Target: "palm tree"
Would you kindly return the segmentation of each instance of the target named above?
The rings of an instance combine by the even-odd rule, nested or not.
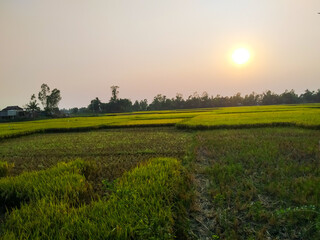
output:
[[[35,116],[35,112],[40,111],[40,107],[39,107],[34,93],[31,97],[30,101],[26,106],[26,111],[30,112],[33,119]]]

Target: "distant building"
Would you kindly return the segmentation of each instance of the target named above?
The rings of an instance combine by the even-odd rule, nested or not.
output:
[[[0,118],[3,119],[15,119],[25,117],[25,113],[22,108],[21,108],[18,106],[9,106],[0,111]]]

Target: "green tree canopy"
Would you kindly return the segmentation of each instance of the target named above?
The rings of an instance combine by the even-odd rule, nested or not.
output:
[[[47,84],[43,84],[42,83],[40,92],[38,94],[38,98],[41,102],[43,106],[45,111],[50,114],[52,114],[57,108],[58,110],[58,105],[62,98],[61,97],[60,90],[56,89],[56,88],[51,91],[50,90],[49,86]]]

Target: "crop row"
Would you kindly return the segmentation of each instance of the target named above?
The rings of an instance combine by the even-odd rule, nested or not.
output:
[[[38,134],[11,139],[0,142],[0,159],[16,166],[11,171],[11,175],[14,176],[26,171],[41,170],[54,166],[61,161],[68,162],[78,158],[95,163],[95,171],[90,175],[88,180],[92,183],[95,191],[101,192],[103,186],[100,182],[104,179],[111,181],[119,177],[126,171],[151,158],[160,157],[171,157],[183,159],[190,139],[190,133],[179,131],[173,128],[135,128],[131,129],[113,129],[88,132],[66,133]]]
[[[25,172],[15,177],[5,177],[0,179],[0,202],[2,203],[1,208],[2,211],[9,208],[17,207],[24,203],[27,203],[31,201],[36,201],[44,197],[52,199],[62,200],[63,199],[69,202],[78,203],[79,199],[79,195],[85,195],[88,191],[85,178],[83,174],[85,173],[88,166],[88,164],[81,160],[77,160],[67,164],[65,163],[59,163],[56,167],[46,170],[31,172]]]
[[[23,200],[26,196],[33,201],[23,203],[19,207],[7,213],[2,230],[3,239],[173,239],[175,235],[174,222],[176,217],[175,204],[178,194],[179,187],[182,183],[182,166],[178,160],[170,158],[158,158],[136,168],[130,172],[126,173],[111,186],[107,181],[106,185],[112,193],[108,197],[79,206],[74,204],[74,198],[79,199],[74,193],[79,193],[87,190],[88,186],[82,184],[87,181],[69,181],[69,176],[73,176],[75,169],[81,169],[84,163],[80,161],[67,164],[61,164],[56,167],[42,172],[28,173],[15,177],[17,183],[10,178],[1,181],[9,181],[13,187],[9,192],[2,190],[10,188],[7,182],[6,187],[0,190],[0,194],[8,196],[10,192],[17,192],[13,195],[18,196],[21,189],[27,189],[22,194]],[[57,178],[64,182],[63,187],[56,181],[54,190],[52,184],[47,177],[53,177],[52,173],[58,173]],[[73,193],[73,198],[62,196],[56,193],[58,187],[66,193]],[[33,186],[27,183],[23,183],[22,180],[33,182]]]

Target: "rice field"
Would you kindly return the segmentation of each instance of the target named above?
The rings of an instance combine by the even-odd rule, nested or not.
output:
[[[140,239],[155,233],[166,236],[164,239],[172,239],[175,235],[180,234],[174,220],[179,218],[177,204],[178,189],[181,189],[183,176],[181,163],[185,158],[191,139],[191,134],[166,127],[157,128],[137,128],[113,129],[85,132],[39,134],[13,138],[0,142],[0,157],[3,168],[13,166],[4,177],[0,178],[0,200],[3,204],[0,209],[0,235],[7,239],[49,239],[53,239],[112,239],[116,237],[122,239],[134,237]],[[145,191],[150,191],[150,196],[144,196],[148,200],[143,200],[140,194],[130,196],[125,200],[118,202],[120,193],[122,197],[126,192]],[[117,213],[109,211],[115,208],[123,210],[124,219],[112,220]],[[145,214],[140,216],[132,213],[133,209],[141,209],[141,204],[145,204]],[[51,229],[50,225],[63,228],[72,226],[74,232],[67,231],[62,233],[55,228]],[[132,228],[135,218],[153,218],[142,222]],[[101,223],[112,228],[104,228],[103,232],[95,231],[92,227],[97,228]],[[82,222],[96,217],[100,220],[91,220],[90,225],[84,226]],[[105,211],[107,215],[92,216],[92,212],[101,213]],[[120,228],[116,231],[112,230],[120,225],[125,224],[125,229]],[[79,227],[88,230],[88,232],[79,231]],[[178,175],[175,183],[173,173]],[[135,207],[133,199],[138,199]],[[125,205],[130,204],[132,211]],[[44,225],[39,226],[39,222],[43,221]],[[151,199],[157,205],[150,204]],[[75,219],[80,220],[74,226]],[[147,216],[151,212],[155,216]],[[142,233],[141,226],[146,229]],[[167,199],[162,201],[163,195]],[[39,216],[36,212],[43,212]],[[146,179],[148,184],[144,186]],[[121,183],[126,182],[125,187]]]
[[[0,123],[0,140],[3,139],[38,133],[63,132],[88,131],[106,128],[168,126],[176,126],[179,128],[202,129],[221,128],[261,127],[264,126],[294,126],[319,129],[320,125],[320,121],[318,116],[320,113],[320,104],[306,104],[302,105],[287,105],[265,106],[240,107],[220,108],[210,108],[186,110],[168,111],[158,111],[111,114],[95,117],[78,117],[19,122],[5,123]]]
[[[320,233],[320,150],[319,142],[320,138],[320,131],[291,128],[262,128],[260,129],[218,130],[201,132],[197,133],[197,154],[196,159],[202,163],[202,168],[197,170],[209,180],[205,192],[211,202],[208,215],[210,219],[208,226],[210,234],[218,236],[222,239],[319,239]]]
[[[300,105],[261,106],[130,113],[124,114],[9,123],[0,123],[0,239],[212,239],[319,239],[320,233],[320,130],[320,104]]]
[[[60,162],[68,162],[80,158],[84,160],[93,162],[96,166],[97,170],[94,175],[89,178],[95,182],[94,187],[98,189],[102,188],[102,180],[106,179],[112,181],[120,176],[126,171],[151,158],[160,157],[172,157],[182,159],[186,153],[188,145],[190,141],[190,133],[182,132],[173,128],[163,127],[157,128],[136,128],[114,129],[85,132],[38,134],[15,138],[0,142],[0,159],[15,166],[11,170],[11,175],[18,175],[25,171],[42,170],[53,166]]]
[[[27,135],[35,133],[67,132],[88,131],[107,128],[141,127],[164,126],[173,126],[178,122],[186,118],[190,118],[200,114],[204,114],[205,112],[192,111],[186,112],[171,111],[163,114],[156,113],[140,114],[127,114],[109,115],[94,117],[83,117],[67,118],[53,119],[30,121],[21,122],[3,123],[0,124],[0,139],[2,139],[19,136]]]
[[[280,126],[293,126],[305,128],[320,129],[320,104],[311,104],[309,105],[268,106],[225,108],[219,109],[207,114],[199,115],[189,119],[182,120],[175,125],[179,128],[196,129],[207,129],[240,128],[269,127]]]
[[[72,162],[68,165],[61,166],[61,164],[54,168],[37,173],[28,173],[8,180],[15,184],[12,191],[17,197],[20,189],[26,189],[25,195],[31,202],[24,203],[18,208],[13,209],[7,216],[3,229],[3,239],[133,239],[172,239],[175,233],[173,228],[175,216],[173,202],[177,195],[178,188],[182,181],[181,173],[182,167],[178,160],[167,158],[152,159],[147,164],[139,166],[129,173],[124,174],[112,187],[112,192],[107,198],[103,198],[86,205],[76,205],[75,200],[80,201],[87,192],[88,185],[85,181],[83,176],[76,171],[75,176],[79,177],[80,181],[70,180],[71,174],[66,174],[63,168],[80,164]],[[57,182],[42,181],[43,179],[40,175],[57,178]],[[0,186],[5,189],[11,186],[0,180]],[[30,191],[23,186],[28,186],[38,191]],[[36,183],[40,183],[40,188],[36,187]],[[61,185],[57,183],[64,181]],[[28,184],[33,181],[33,185]],[[63,194],[65,192],[70,194]]]

